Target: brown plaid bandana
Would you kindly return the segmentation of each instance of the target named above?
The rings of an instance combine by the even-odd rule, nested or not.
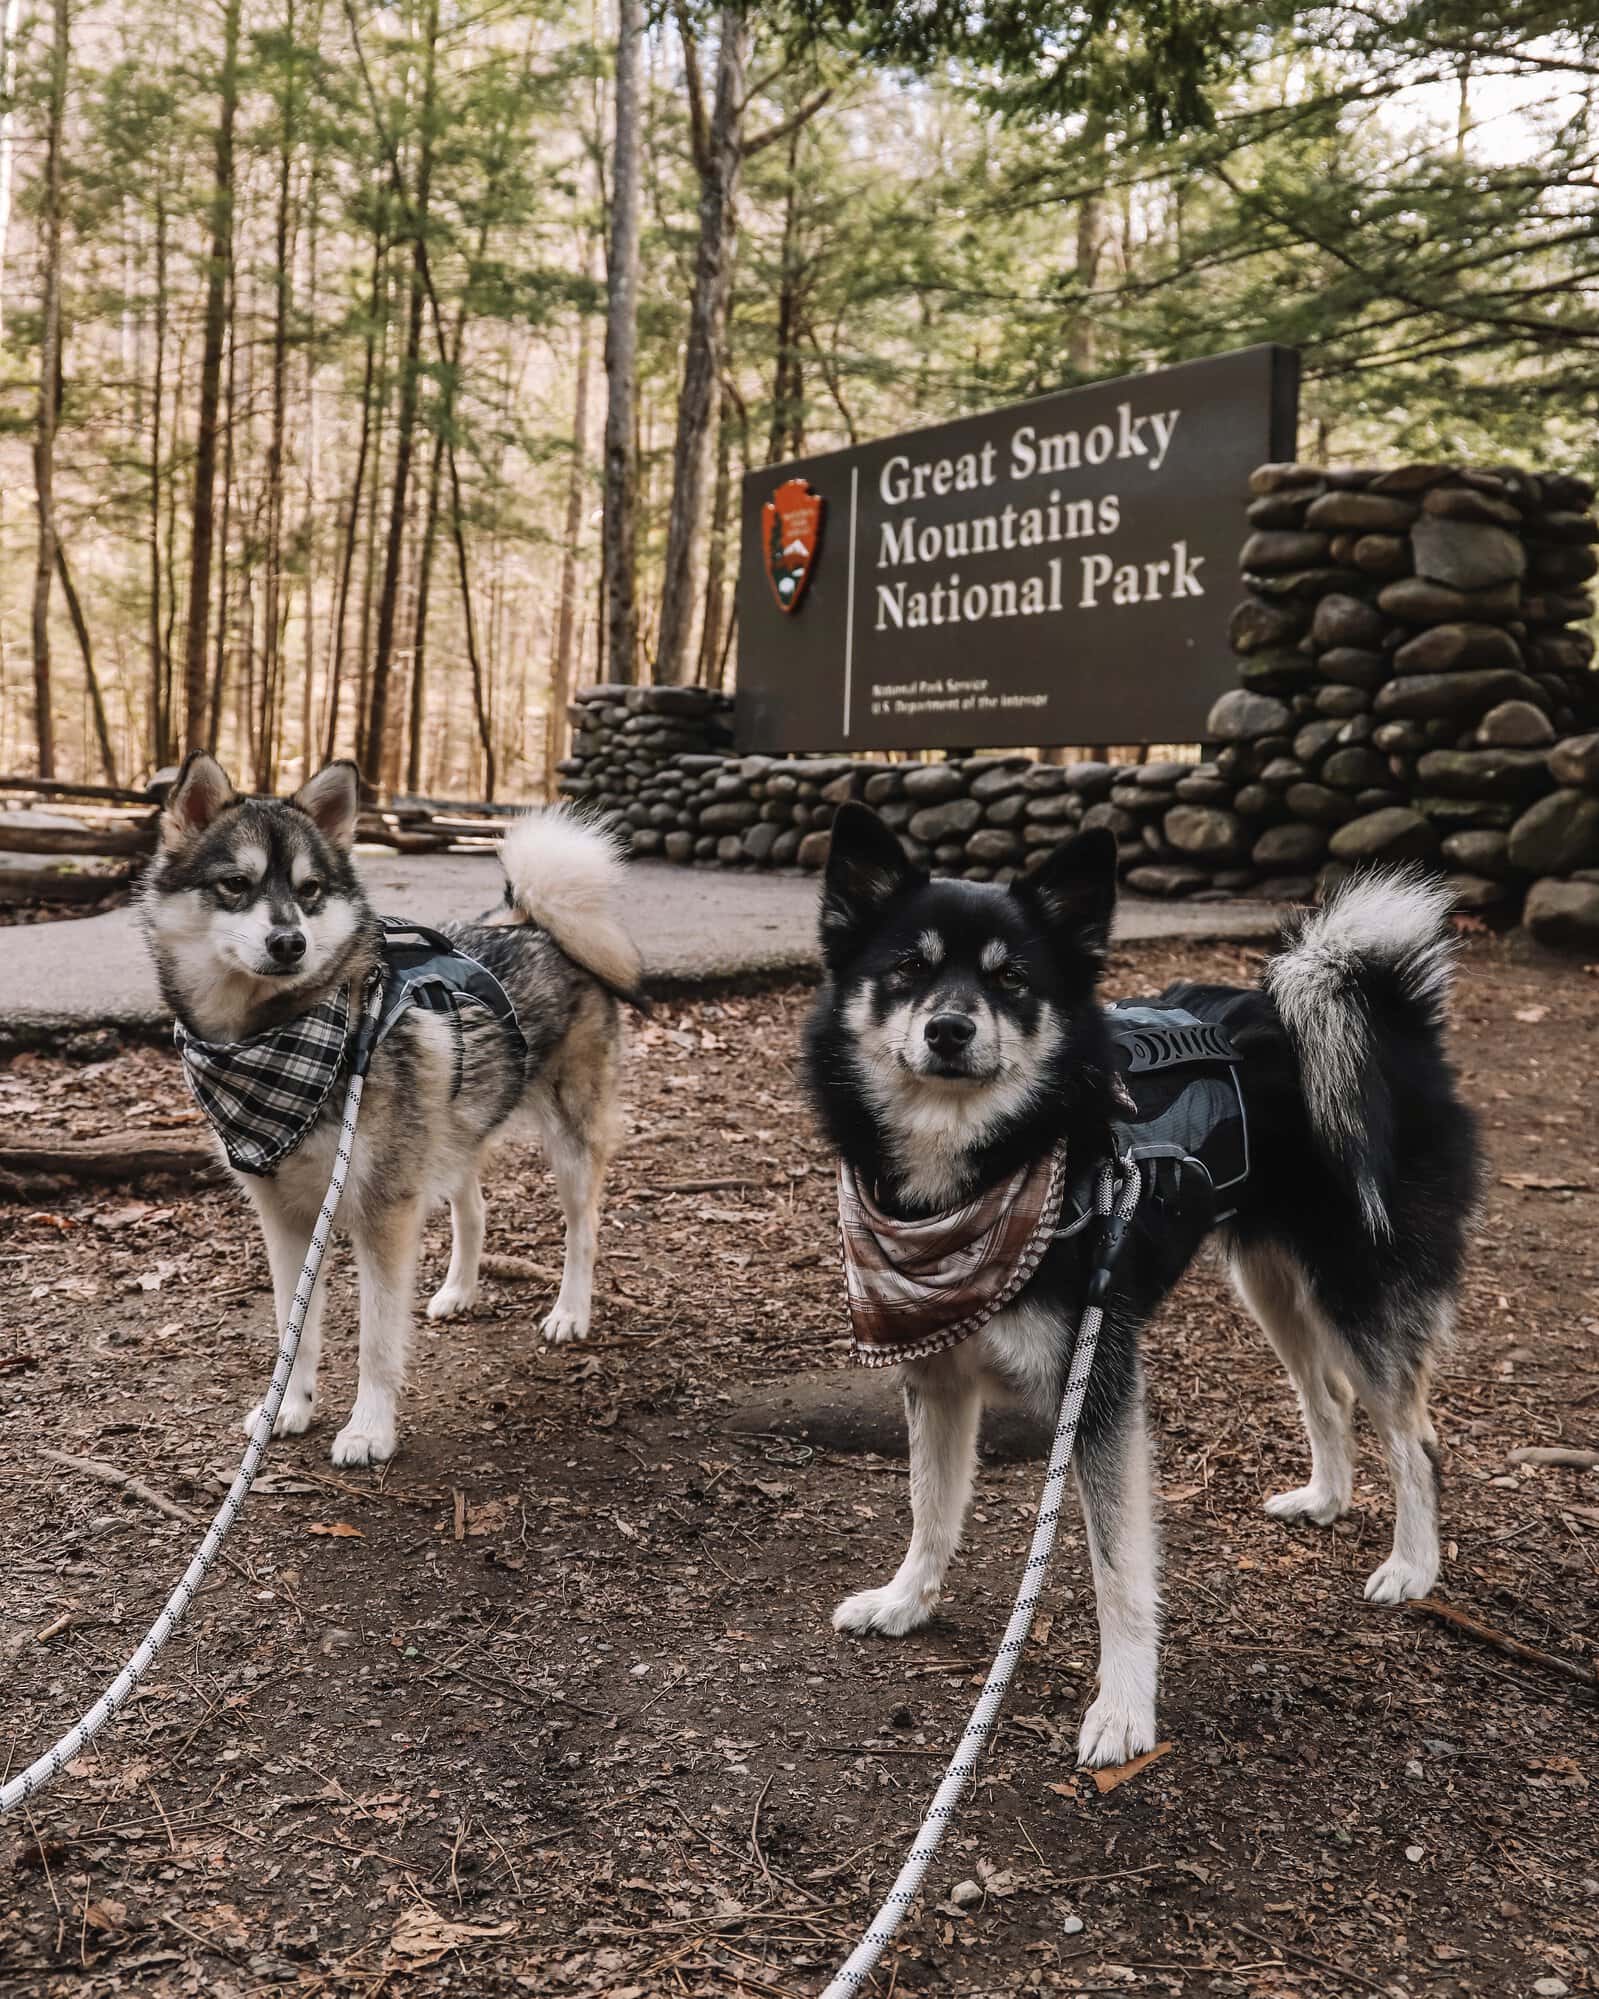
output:
[[[875,1368],[930,1357],[976,1333],[1017,1296],[1036,1270],[1057,1227],[1067,1182],[1065,1154],[1061,1147],[963,1206],[923,1220],[901,1221],[883,1213],[865,1193],[847,1163],[839,1167],[840,1229],[855,1362]]]

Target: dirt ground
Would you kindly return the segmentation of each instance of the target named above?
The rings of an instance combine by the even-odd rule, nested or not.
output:
[[[333,1474],[326,1451],[352,1391],[353,1293],[342,1269],[331,1302],[323,1421],[276,1448],[219,1570],[137,1701],[52,1791],[0,1828],[0,1992],[12,1994],[801,1995],[818,1991],[890,1883],[992,1656],[1030,1534],[1037,1465],[989,1465],[947,1603],[933,1626],[896,1646],[833,1635],[833,1602],[894,1569],[907,1528],[904,1462],[733,1434],[739,1406],[844,1356],[829,1169],[793,1080],[802,992],[674,1006],[633,1036],[628,1143],[610,1181],[595,1337],[586,1348],[542,1349],[550,1276],[495,1282],[476,1321],[420,1330],[403,1452],[382,1474]],[[1269,1523],[1261,1499],[1302,1476],[1302,1442],[1287,1385],[1208,1261],[1189,1278],[1149,1339],[1167,1560],[1162,1757],[1105,1793],[1071,1759],[1095,1661],[1086,1556],[1073,1515],[996,1744],[875,1989],[893,1993],[1558,1994],[1599,1991],[1599,1693],[1410,1613],[1369,1609],[1360,1589],[1391,1528],[1385,1482],[1367,1438],[1354,1513],[1333,1532]],[[104,1460],[186,1514],[208,1516],[239,1456],[238,1414],[258,1395],[272,1349],[263,1255],[234,1192],[75,1191],[0,1210],[0,1768],[19,1769],[113,1676],[186,1560],[196,1532],[143,1497],[46,1460],[46,1448]],[[1599,972],[1476,935],[1466,954],[1454,1045],[1490,1151],[1489,1197],[1457,1346],[1440,1379],[1449,1601],[1567,1663],[1599,1659],[1599,1471],[1510,1468],[1512,1448],[1599,1439],[1599,1171],[1593,1137]],[[171,1056],[135,1048],[84,1067],[25,1053],[0,1070],[0,1121],[35,1136],[191,1118]],[[491,1181],[490,1250],[554,1274],[559,1216],[537,1160],[508,1151]],[[1254,954],[1221,949],[1124,954],[1112,988],[1148,991],[1179,970],[1252,977]],[[430,1226],[423,1286],[441,1278],[446,1234]]]

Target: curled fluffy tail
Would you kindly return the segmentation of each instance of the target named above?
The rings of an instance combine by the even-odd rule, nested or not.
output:
[[[621,997],[638,999],[642,970],[639,952],[616,916],[614,905],[625,864],[616,841],[605,829],[578,817],[564,804],[518,819],[502,843],[500,857],[507,881],[507,898],[514,911],[546,931],[567,957]]]
[[[1345,1176],[1372,1237],[1392,1234],[1387,1202],[1388,1163],[1393,1159],[1393,1103],[1388,1071],[1419,1038],[1436,1043],[1442,1027],[1452,968],[1450,896],[1442,884],[1415,870],[1388,870],[1356,875],[1320,909],[1301,919],[1267,969],[1264,982],[1296,1050],[1311,1126],[1334,1166]]]

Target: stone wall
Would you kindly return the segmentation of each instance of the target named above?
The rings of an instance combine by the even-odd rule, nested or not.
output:
[[[1598,567],[1592,485],[1576,478],[1423,465],[1382,472],[1274,465],[1256,471],[1241,562],[1246,592],[1231,621],[1241,686],[1218,701],[1209,719],[1218,769],[1237,789],[1205,837],[1214,844],[1227,821],[1253,866],[1291,896],[1359,861],[1420,861],[1447,873],[1465,909],[1514,909],[1531,878],[1564,871],[1583,850],[1584,809],[1549,767],[1556,739],[1597,721],[1591,638],[1577,626],[1594,608],[1584,585]]]
[[[931,763],[732,755],[731,700],[699,689],[602,686],[580,692],[571,711],[576,734],[561,786],[627,829],[634,851],[689,865],[819,868],[836,805],[853,797],[874,805],[924,866],[976,880],[1010,880],[1083,825],[1112,828],[1129,888],[1161,896],[1308,898],[1359,862],[1414,860],[1447,874],[1462,907],[1512,919],[1526,902],[1529,925],[1553,941],[1599,943],[1599,732],[1599,676],[1593,673],[1588,581],[1599,568],[1592,485],[1574,477],[1424,464],[1385,471],[1272,464],[1253,475],[1242,561],[1244,596],[1231,621],[1240,683],[1213,707],[1207,761],[1047,764],[1018,753]]]

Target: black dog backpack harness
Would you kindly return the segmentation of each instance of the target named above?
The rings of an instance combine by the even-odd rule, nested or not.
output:
[[[240,1172],[267,1176],[303,1142],[341,1078],[352,1072],[364,1075],[377,1048],[411,1006],[445,1016],[453,1029],[455,1066],[451,1094],[460,1092],[464,1067],[463,1008],[482,1007],[497,1021],[520,1065],[528,1050],[511,998],[495,975],[440,932],[426,926],[381,917],[380,961],[363,993],[363,1005],[352,1029],[350,991],[346,985],[315,1007],[276,1027],[237,1043],[205,1042],[178,1023],[174,1032],[190,1090],[222,1141],[230,1163]],[[370,1004],[381,985],[377,1007]]]
[[[1250,1169],[1247,1113],[1238,1072],[1241,1060],[1226,1029],[1179,1008],[1158,1008],[1130,1002],[1108,1008],[1106,1018],[1112,1040],[1117,1094],[1124,1114],[1111,1123],[1115,1152],[1140,1167],[1147,1198],[1158,1201],[1169,1217],[1198,1234],[1233,1216]],[[1058,1235],[1074,1235],[1091,1219],[1097,1162],[1073,1177],[1068,1199],[1075,1212],[1064,1219]]]

